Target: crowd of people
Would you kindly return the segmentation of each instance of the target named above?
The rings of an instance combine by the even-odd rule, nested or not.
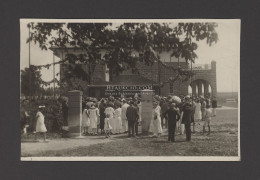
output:
[[[140,98],[118,98],[111,97],[107,98],[103,98],[99,101],[95,98],[87,98],[83,100],[82,105],[83,109],[82,116],[82,135],[89,135],[106,134],[106,137],[108,137],[112,134],[126,133],[131,131],[133,136],[138,135],[138,123],[141,122],[141,105]]]
[[[195,124],[203,126],[202,134],[206,133],[206,127],[208,127],[208,136],[210,133],[210,123],[211,117],[216,116],[217,101],[215,97],[212,100],[208,97],[199,97],[181,96],[177,102],[172,96],[162,97],[156,95],[154,98],[151,122],[149,128],[149,132],[151,132],[153,137],[160,137],[163,131],[163,127],[168,128],[168,141],[175,141],[175,134],[182,134],[186,133],[186,140],[191,141],[191,133],[195,133]],[[138,136],[138,127],[142,121],[141,115],[142,109],[140,97],[130,98],[122,98],[110,97],[99,100],[95,98],[88,98],[84,99],[82,104],[83,108],[82,121],[82,135],[90,135],[105,134],[106,138],[113,134],[128,133],[128,137],[133,137]],[[191,125],[193,127],[191,132]]]
[[[186,134],[186,140],[191,141],[191,133],[195,133],[195,125],[203,126],[202,133],[203,135],[206,131],[206,127],[208,127],[208,134],[209,136],[211,131],[210,126],[210,122],[212,117],[216,116],[217,101],[214,96],[212,100],[208,97],[199,97],[181,96],[179,97],[175,96],[161,97],[155,94],[153,101],[153,107],[151,119],[149,127],[149,132],[152,133],[151,137],[160,137],[163,132],[163,128],[168,128],[168,141],[175,142],[175,134]],[[87,97],[82,99],[82,119],[81,123],[82,131],[82,135],[94,135],[101,134],[108,138],[113,134],[128,133],[128,137],[133,137],[138,136],[138,128],[142,120],[142,106],[140,97],[126,98],[112,97],[99,99]],[[39,106],[36,116],[36,133],[35,138],[37,138],[37,133],[43,133],[45,140],[47,130],[44,124],[44,116],[42,112],[44,106]],[[65,102],[63,105],[65,119],[68,114],[68,107]],[[191,125],[193,127],[191,132]]]

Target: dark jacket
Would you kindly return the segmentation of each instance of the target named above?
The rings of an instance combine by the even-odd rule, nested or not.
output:
[[[190,123],[191,123],[192,109],[192,105],[188,103],[185,103],[182,108],[183,113],[182,122],[183,124]]]
[[[175,109],[171,108],[167,110],[166,111],[163,115],[165,116],[168,115],[168,122],[169,126],[170,126],[180,119],[180,115],[178,111]]]
[[[132,105],[131,105],[127,108],[126,112],[126,116],[128,121],[137,121],[139,117],[138,114],[138,109]]]

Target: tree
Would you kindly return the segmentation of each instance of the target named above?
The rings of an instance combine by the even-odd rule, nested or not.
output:
[[[40,71],[32,66],[30,68],[26,68],[23,70],[21,70],[21,93],[26,96],[35,95],[36,95],[41,92],[41,86],[42,82],[41,75]],[[30,80],[30,75],[31,77],[31,83]]]
[[[65,59],[59,62],[60,63],[68,62],[71,64],[84,64],[89,63],[94,69],[96,64],[105,64],[109,67],[110,78],[121,73],[121,72],[130,68],[134,71],[139,71],[136,67],[137,61],[142,61],[147,65],[151,65],[155,62],[159,62],[165,67],[170,68],[177,73],[176,77],[183,76],[190,76],[193,74],[179,67],[170,67],[165,65],[160,59],[158,53],[164,51],[171,52],[171,56],[180,57],[184,58],[187,63],[194,62],[197,57],[195,50],[198,48],[196,41],[198,41],[206,39],[206,43],[210,46],[218,41],[218,35],[215,29],[218,25],[215,23],[179,23],[175,25],[167,23],[124,23],[115,28],[113,24],[105,23],[36,23],[38,24],[30,23],[29,25],[32,29],[32,33],[28,41],[33,41],[38,44],[41,48],[46,50],[52,46],[55,46],[66,49],[68,45],[80,48],[86,52],[86,55],[82,54],[78,55],[68,54]],[[89,74],[84,73],[77,71],[71,66],[71,71],[66,78],[68,79],[76,74],[84,80],[88,78]],[[108,50],[103,58],[99,58],[101,48]],[[138,52],[140,56],[135,56],[133,52]]]

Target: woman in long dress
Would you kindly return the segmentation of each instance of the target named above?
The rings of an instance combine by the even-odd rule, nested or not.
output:
[[[112,128],[112,133],[115,133],[115,127],[114,118],[114,114],[115,112],[113,108],[113,104],[111,103],[109,103],[107,108],[105,109],[105,113],[106,115],[109,114],[109,121]]]
[[[106,138],[110,137],[110,133],[112,129],[112,126],[110,124],[110,114],[106,114],[106,117],[104,121],[104,128],[106,136]]]
[[[46,134],[47,130],[45,125],[44,122],[44,115],[42,114],[43,108],[46,106],[39,106],[38,111],[36,114],[36,127],[35,140],[37,140],[37,135],[38,133],[42,133],[44,137],[44,141],[46,141]]]
[[[92,129],[92,134],[98,135],[97,134],[97,122],[98,124],[97,119],[99,115],[99,112],[98,107],[97,109],[93,103],[88,111],[89,116],[90,120],[90,126]]]
[[[201,104],[198,99],[195,103],[195,120],[197,121],[201,120],[202,116],[201,115]]]
[[[160,113],[161,109],[157,102],[155,102],[154,105],[152,115],[152,119],[150,125],[149,131],[153,133],[153,138],[154,136],[156,137],[160,137],[162,133],[161,118]]]
[[[88,131],[89,126],[90,128],[90,121],[88,113],[88,109],[84,109],[82,115],[82,121],[83,135],[87,135]]]
[[[116,107],[114,115],[115,130],[113,131],[117,134],[120,133],[120,132],[122,128],[121,113],[121,109],[119,105],[116,105]]]

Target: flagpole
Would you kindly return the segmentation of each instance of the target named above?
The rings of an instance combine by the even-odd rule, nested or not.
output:
[[[191,84],[190,82],[191,85],[191,89],[192,87],[192,73],[191,76]],[[192,59],[191,61],[191,74],[192,72]],[[192,94],[191,98],[192,96],[192,103],[193,101],[193,90],[191,94]]]
[[[31,59],[30,55],[31,57],[30,46],[30,24],[28,24],[29,34],[29,95],[30,99],[32,94],[31,93]]]
[[[53,51],[53,95],[55,98],[55,63],[54,65],[55,61],[55,56]]]

